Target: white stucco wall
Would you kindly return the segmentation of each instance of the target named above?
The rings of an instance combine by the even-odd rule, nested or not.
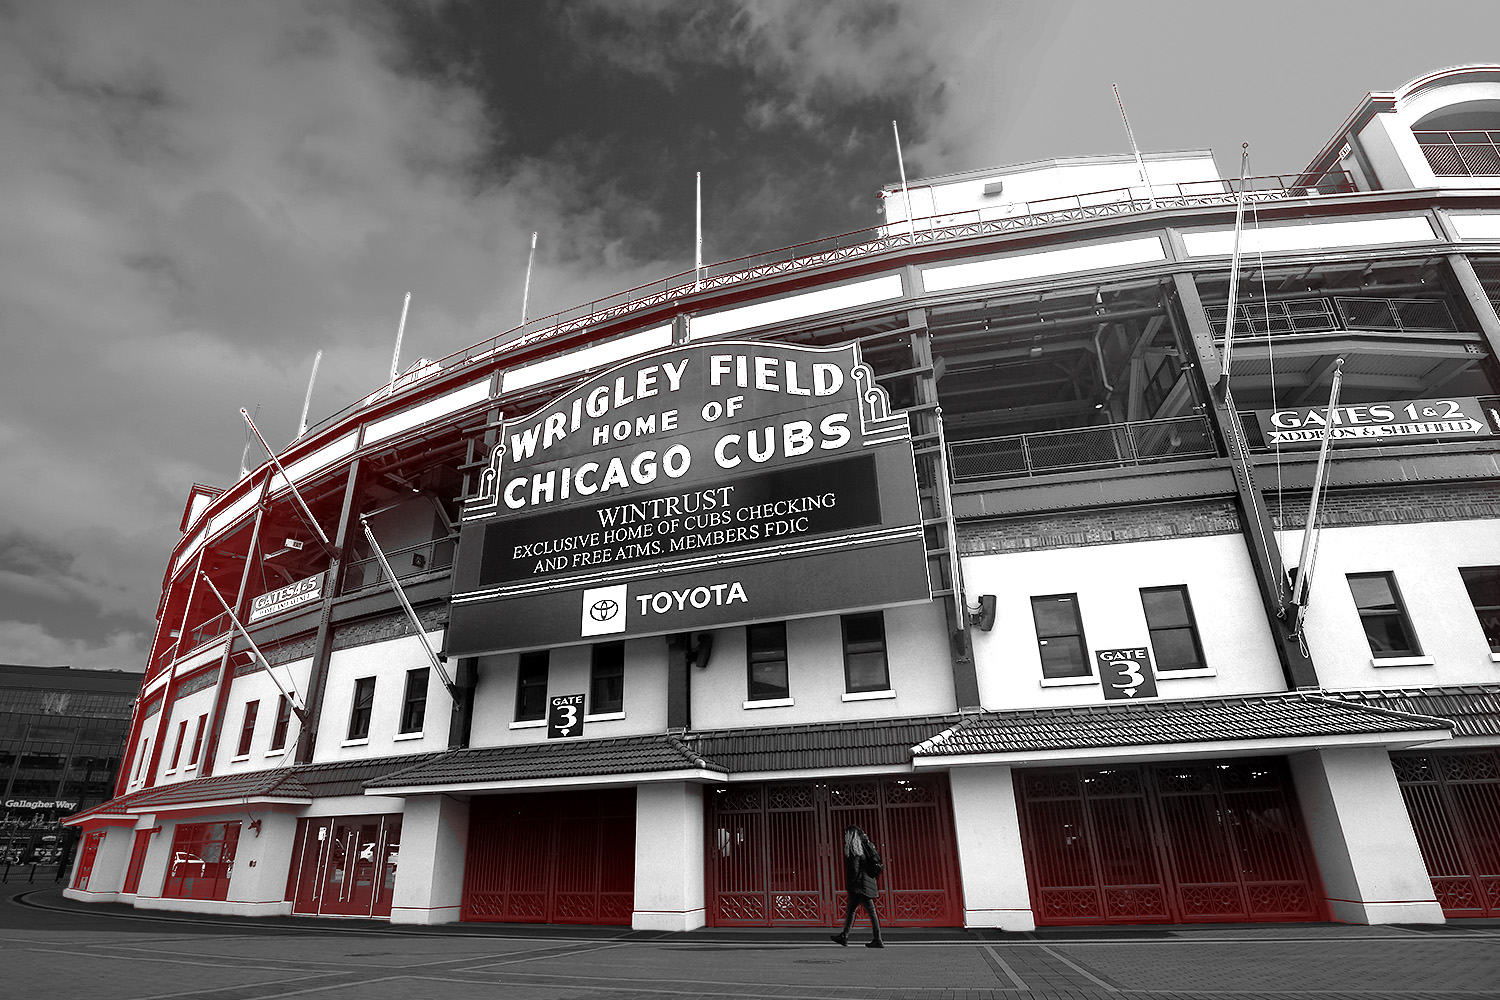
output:
[[[667,727],[667,694],[666,639],[659,636],[626,640],[623,694],[623,717],[599,717],[587,703],[583,738],[602,738],[663,732]],[[470,744],[475,747],[546,742],[545,718],[539,723],[515,724],[517,670],[520,654],[514,653],[480,658]],[[547,697],[590,693],[591,645],[575,645],[551,649],[549,658]]]
[[[446,795],[408,797],[402,823],[400,852],[393,895],[391,923],[432,924],[457,921],[461,914],[463,876],[469,819],[469,803]]]
[[[1149,634],[1139,588],[1187,585],[1207,668],[1195,676],[1157,672],[1159,697],[1184,698],[1285,690],[1285,684],[1244,541],[1238,534],[1150,541],[968,557],[962,559],[966,593],[971,605],[986,593],[997,597],[997,620],[992,632],[972,631],[982,706],[990,710],[1096,703],[1104,698],[1096,675],[1064,682],[1044,681],[1030,597],[1076,593],[1092,666],[1093,651],[1149,645]]]
[[[1500,566],[1500,529],[1494,521],[1477,520],[1322,529],[1305,627],[1308,646],[1323,686],[1330,688],[1408,687],[1494,682],[1500,679],[1500,661],[1495,663],[1459,573],[1459,567]],[[1346,577],[1347,573],[1392,572],[1423,656],[1432,663],[1396,665],[1407,661],[1373,658]],[[1300,548],[1300,535],[1283,536],[1283,550],[1294,563]]]
[[[287,754],[294,754],[301,726],[294,712],[290,717],[286,741],[282,751],[270,750],[281,692],[271,675],[263,669],[232,678],[213,769],[215,776],[278,766]],[[307,658],[276,667],[277,677],[288,690],[300,693],[304,699],[308,697],[311,659]],[[259,705],[249,754],[237,755],[247,703],[258,700]],[[198,712],[211,711],[216,688],[191,695],[192,702],[207,696]],[[190,745],[197,716],[193,714],[188,729],[189,748],[184,751],[184,763],[190,755]]]
[[[960,868],[963,882],[964,927],[994,927],[1009,931],[1029,931],[1036,927],[1029,893],[1012,769],[1008,766],[955,767],[949,774]]]
[[[642,785],[637,788],[633,930],[690,931],[705,925],[705,870],[703,785],[674,782]]]
[[[451,700],[435,671],[429,671],[424,729],[419,737],[398,734],[404,697],[407,671],[431,666],[417,636],[409,635],[332,652],[313,762],[381,757],[446,749],[451,719]],[[354,741],[347,739],[356,679],[374,676],[376,680],[368,738]],[[426,639],[434,650],[441,648],[442,630],[427,632]],[[229,719],[232,726],[242,717],[230,709]]]
[[[165,785],[198,777],[203,767],[203,760],[207,750],[211,717],[218,688],[214,685],[177,700],[170,710],[169,721],[165,730],[166,738],[158,772],[158,784]],[[192,751],[199,718],[205,715],[211,716],[206,722],[198,759],[194,761]],[[176,768],[172,768],[172,759],[177,747],[179,733],[183,722],[187,723],[183,744]]]

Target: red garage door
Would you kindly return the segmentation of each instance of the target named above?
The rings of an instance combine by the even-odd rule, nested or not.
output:
[[[463,920],[630,925],[633,913],[636,803],[634,789],[589,792],[477,797],[471,807],[463,902]]]
[[[1392,761],[1437,899],[1447,916],[1500,917],[1500,755],[1493,749],[1457,753],[1393,755]]]
[[[1027,770],[1016,775],[1029,886],[1037,924],[1319,920],[1320,892],[1284,760],[1274,758],[1187,764]]]
[[[848,824],[861,825],[876,844],[886,862],[876,906],[882,922],[894,926],[951,926],[960,924],[962,912],[946,776],[876,778],[818,783],[732,785],[711,790],[707,797],[709,921],[713,926],[837,926],[843,919],[845,900],[841,833]]]

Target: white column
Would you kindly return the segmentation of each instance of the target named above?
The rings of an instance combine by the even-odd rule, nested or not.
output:
[[[637,790],[633,929],[686,931],[705,925],[705,878],[703,785],[683,782],[642,785]]]
[[[71,889],[90,832],[82,832],[75,850],[72,868],[62,894],[67,898],[89,901],[113,901],[122,889],[134,837],[134,830],[127,826],[106,826],[104,838],[99,842],[93,863],[87,888],[83,890]]]
[[[242,822],[227,898],[227,902],[243,904],[234,908],[234,912],[245,913],[286,915],[291,913],[292,904],[284,898],[298,818],[291,812],[268,811],[253,815],[261,824],[258,832],[251,828],[251,821]]]
[[[950,780],[965,910],[965,927],[988,927],[1011,931],[1028,931],[1036,928],[1028,889],[1017,806],[1013,786],[1013,772],[1010,766],[970,766],[951,769]]]
[[[1402,923],[1442,923],[1446,920],[1436,899],[1387,752],[1382,748],[1334,748],[1291,755],[1290,764],[1333,919],[1343,922],[1365,924]]]
[[[406,797],[402,821],[400,850],[390,919],[393,924],[435,924],[459,921],[461,914],[462,891],[469,818],[469,804],[444,795]]]

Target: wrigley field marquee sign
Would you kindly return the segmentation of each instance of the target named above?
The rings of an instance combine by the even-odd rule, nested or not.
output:
[[[473,655],[626,636],[658,634],[930,600],[908,418],[890,413],[886,396],[852,346],[828,349],[723,341],[668,349],[624,363],[581,384],[533,414],[505,422],[476,499],[464,509],[448,642],[450,655]]]

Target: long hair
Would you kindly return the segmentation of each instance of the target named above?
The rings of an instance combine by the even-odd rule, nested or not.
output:
[[[849,858],[862,858],[866,856],[869,839],[862,829],[856,825],[849,825],[844,832],[844,855]]]

